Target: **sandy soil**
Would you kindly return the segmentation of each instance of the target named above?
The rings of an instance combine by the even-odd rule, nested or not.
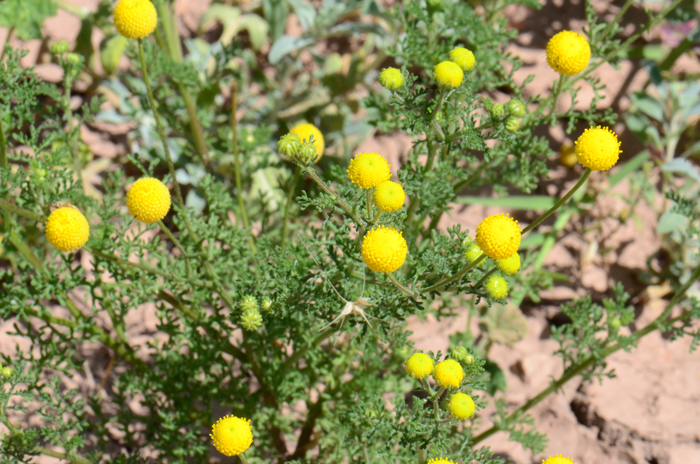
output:
[[[599,384],[573,379],[559,395],[551,396],[531,411],[539,428],[551,438],[547,451],[543,456],[532,456],[500,433],[483,443],[516,464],[529,464],[556,453],[571,457],[578,463],[683,464],[700,463],[700,356],[688,354],[688,341],[669,342],[656,332],[645,338],[632,353],[618,352],[610,358],[610,367],[614,368],[618,377]],[[612,282],[623,281],[631,294],[636,295],[637,325],[650,320],[661,311],[665,302],[659,296],[641,297],[643,287],[636,277],[646,267],[646,259],[659,247],[660,239],[655,233],[656,213],[648,206],[640,205],[636,212],[643,220],[644,228],[638,229],[632,222],[620,228],[613,222],[604,223],[607,244],[618,244],[605,257],[596,251],[600,237],[580,234],[575,227],[568,230],[549,255],[544,267],[570,275],[570,281],[545,293],[541,305],[524,304],[522,308],[527,317],[528,331],[526,338],[511,348],[495,344],[490,356],[506,370],[509,391],[504,398],[515,408],[546,387],[551,378],[562,373],[561,361],[551,355],[558,347],[548,336],[550,325],[559,312],[559,306],[576,296],[588,293],[599,299],[608,294]],[[555,74],[546,64],[544,49],[548,37],[563,28],[581,31],[584,16],[583,1],[546,1],[542,12],[535,14],[521,8],[512,8],[508,13],[513,25],[521,31],[519,41],[511,47],[527,63],[517,75],[521,80],[533,72],[539,77],[528,86],[532,94],[549,91]],[[604,65],[597,72],[608,83],[607,96],[599,105],[623,110],[630,106],[626,94],[643,86],[647,78],[637,65],[623,61],[620,71]],[[445,350],[448,345],[447,334],[464,330],[467,319],[464,312],[456,319],[437,321],[433,318],[422,324],[413,319],[408,325],[418,350]],[[121,135],[130,128],[104,128],[98,132],[86,130],[83,138],[92,147],[96,157],[111,158],[126,150],[107,135]],[[361,151],[378,151],[389,156],[395,166],[410,147],[412,141],[406,136],[380,136],[363,143]],[[177,0],[176,7],[182,35],[191,35],[210,0]],[[439,224],[443,230],[456,222],[473,231],[481,218],[496,211],[478,206],[456,206]],[[24,59],[24,65],[35,65],[40,75],[49,81],[59,81],[61,70],[41,57],[39,40],[23,44],[13,39],[13,45],[28,48],[31,53]],[[45,26],[50,38],[74,41],[80,21],[63,11],[47,21]],[[152,308],[145,307],[133,315],[129,335],[136,342],[153,333],[155,317]],[[552,160],[551,181],[542,184],[540,193],[556,194],[580,174],[560,166]],[[0,352],[13,352],[17,340],[6,335],[13,321],[0,322]],[[621,135],[626,158],[632,157],[641,147],[621,126],[615,127]],[[591,216],[606,217],[608,212],[622,207],[619,201],[611,200],[591,211]],[[645,16],[641,8],[634,8],[625,18],[626,32]],[[615,15],[618,2],[596,1],[605,19]],[[686,71],[699,72],[700,63],[684,57],[675,66]],[[550,132],[551,146],[556,149],[567,138],[561,129],[555,129]],[[97,0],[70,0],[74,4],[94,10]],[[478,414],[483,426],[488,426],[493,411],[489,409]],[[585,88],[580,92],[581,105],[587,106],[592,92]],[[102,36],[96,31],[93,37],[96,49]],[[53,458],[41,458],[40,463],[57,463]],[[0,43],[4,42],[7,32],[0,29]],[[86,388],[99,388],[94,381]],[[617,187],[623,192],[628,188],[624,184]]]

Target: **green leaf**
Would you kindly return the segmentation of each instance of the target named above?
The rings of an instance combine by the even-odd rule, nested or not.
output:
[[[42,27],[45,20],[56,15],[58,9],[54,2],[43,0],[6,0],[0,9],[0,26],[7,28],[14,28],[17,37],[23,40],[41,39],[42,35]]]
[[[633,104],[642,112],[652,118],[662,123],[665,119],[663,104],[658,100],[648,94],[640,92],[635,92],[631,97]]]
[[[105,38],[100,45],[100,57],[103,69],[108,75],[112,75],[117,69],[126,48],[129,43],[128,39],[118,34],[109,38]]]
[[[662,170],[667,172],[683,174],[699,183],[700,183],[700,175],[692,164],[687,159],[683,158],[677,158],[663,164],[661,167]]]
[[[457,198],[454,202],[465,204],[474,204],[488,206],[493,206],[506,207],[521,210],[546,210],[550,208],[554,205],[556,200],[552,197],[546,196],[536,196],[512,196],[505,198],[492,198],[482,197],[462,196]]]
[[[215,21],[221,22],[223,29],[221,36],[219,40],[223,45],[228,46],[240,31],[244,29],[248,31],[253,50],[259,50],[266,42],[269,30],[269,25],[263,18],[253,13],[243,15],[239,8],[216,4],[210,7],[201,18],[199,29],[201,33],[209,24]]]
[[[669,211],[665,211],[661,217],[657,226],[657,233],[662,234],[667,234],[686,227],[689,219],[685,216],[679,213]]]
[[[484,370],[490,374],[490,379],[487,384],[486,391],[492,396],[499,390],[504,392],[507,391],[507,379],[503,371],[499,365],[489,359],[485,359]]]
[[[633,172],[640,168],[645,161],[650,158],[650,153],[648,150],[644,150],[633,158],[618,168],[609,178],[609,189],[611,189]]]
[[[314,38],[301,38],[284,35],[274,42],[268,54],[268,59],[271,64],[277,64],[285,56],[292,52],[308,46],[314,42]]]
[[[524,338],[528,331],[528,326],[525,318],[517,306],[510,303],[506,305],[494,304],[488,309],[486,314],[481,320],[479,324],[480,328],[488,334],[489,339],[496,343],[511,346]]]

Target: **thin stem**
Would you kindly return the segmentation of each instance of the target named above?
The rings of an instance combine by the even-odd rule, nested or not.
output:
[[[3,115],[2,108],[0,105],[0,167],[4,171],[9,174],[9,166],[7,154],[7,143],[4,130],[3,123]]]
[[[294,200],[294,194],[296,190],[297,183],[298,183],[301,177],[302,171],[301,167],[297,166],[297,168],[293,176],[291,184],[288,191],[285,207],[283,219],[283,224],[281,234],[281,248],[283,252],[285,250],[287,234],[289,222],[289,216],[291,209],[291,205]]]
[[[246,457],[245,457],[243,453],[242,453],[238,455],[242,463],[243,464],[249,464],[249,462]]]
[[[530,231],[541,223],[563,205],[585,182],[588,178],[591,173],[591,169],[587,168],[583,175],[576,185],[550,209],[539,217],[533,222],[522,230],[521,233],[523,235]]]
[[[241,168],[237,127],[237,119],[236,115],[237,109],[237,83],[235,80],[231,86],[232,101],[231,120],[234,161],[234,168],[237,193],[240,214],[244,225],[249,229],[250,225],[248,219],[244,200],[241,176]]]
[[[466,266],[460,271],[454,275],[441,280],[432,286],[422,289],[421,293],[426,293],[431,292],[450,284],[453,282],[458,280],[471,270],[477,266],[486,259],[486,255],[482,254],[481,256],[471,263]]]
[[[350,216],[358,227],[366,227],[366,221],[360,217],[348,203],[339,195],[335,194],[332,190],[318,175],[313,167],[305,166],[304,170],[322,189],[325,193],[332,197],[336,204]]]
[[[565,80],[565,76],[561,73],[554,90],[552,96],[552,105],[549,113],[547,116],[547,118],[553,114],[556,110],[558,99],[561,93],[563,88],[563,84]]]
[[[489,277],[495,273],[498,269],[498,267],[494,267],[483,276],[474,286],[475,290],[481,287],[488,278]]]
[[[368,222],[372,217],[372,194],[370,190],[371,189],[366,189],[366,202],[367,214]]]
[[[419,298],[419,293],[414,292],[399,282],[393,274],[394,273],[388,273],[386,274],[393,284],[400,290],[409,296],[415,299]]]
[[[14,205],[8,201],[0,198],[0,209],[4,210],[33,221],[41,222],[43,218],[43,215]]]
[[[13,25],[8,31],[7,38],[6,36],[5,44],[0,52],[0,63],[4,59],[6,51],[6,47],[7,47],[15,30],[15,26]]]
[[[65,453],[53,451],[43,447],[39,446],[35,446],[32,451],[34,453],[38,453],[43,455],[52,457],[67,461],[72,464],[94,464],[93,461],[83,457],[72,454]]]
[[[684,285],[679,288],[662,313],[653,321],[633,334],[623,343],[618,342],[604,350],[597,356],[591,355],[579,363],[569,367],[560,378],[506,417],[502,422],[505,425],[540,402],[550,394],[559,390],[564,384],[601,360],[621,349],[634,345],[643,337],[660,328],[663,322],[670,314],[673,309],[681,300],[689,288],[700,279],[700,266],[698,266]],[[475,437],[471,444],[473,446],[500,431],[503,427],[497,424]],[[683,320],[691,314],[689,310],[677,317],[669,320],[668,324]]]
[[[171,241],[180,252],[185,261],[186,269],[186,275],[187,279],[191,279],[191,269],[189,261],[188,256],[184,248],[179,241],[162,221],[163,220],[159,220],[158,223],[162,231],[168,236]]]

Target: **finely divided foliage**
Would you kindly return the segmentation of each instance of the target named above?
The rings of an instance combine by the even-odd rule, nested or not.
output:
[[[684,296],[700,271],[690,258],[672,270],[674,293],[660,317],[646,327],[622,331],[635,317],[622,284],[602,302],[585,295],[560,309],[571,322],[552,328],[565,371],[535,398],[514,409],[499,397],[507,388],[503,371],[488,355],[494,342],[512,346],[528,329],[518,306],[552,285],[553,274],[542,269],[543,260],[568,219],[585,211],[588,176],[609,176],[611,185],[641,167],[633,159],[620,166],[618,136],[608,128],[617,116],[598,109],[603,85],[590,72],[626,53],[633,40],[621,41],[619,21],[600,23],[588,4],[586,28],[570,34],[584,50],[572,59],[560,42],[547,49],[558,75],[549,94],[524,97],[532,76],[518,85],[513,76],[523,63],[505,48],[516,36],[503,15],[507,3],[539,8],[538,1],[483,2],[406,0],[386,9],[374,0],[265,1],[254,11],[215,2],[203,17],[202,32],[213,20],[221,23],[221,37],[179,38],[172,1],[105,0],[91,13],[63,2],[41,2],[54,7],[24,7],[20,0],[0,2],[0,24],[25,39],[40,37],[42,21],[60,6],[83,21],[75,46],[53,43],[50,58],[64,71],[60,84],[45,83],[19,61],[26,53],[5,45],[0,62],[0,318],[15,323],[8,336],[19,343],[0,360],[0,463],[29,463],[40,454],[75,464],[213,463],[234,455],[243,462],[392,462],[426,464],[504,463],[480,442],[501,431],[540,458],[548,443],[526,411],[577,375],[587,379],[613,376],[604,359],[619,349],[631,350],[639,339],[655,329],[700,341],[692,322],[700,317],[700,304]],[[547,174],[551,151],[544,129],[558,125],[575,139],[581,179],[562,198],[546,198],[540,216],[518,216],[526,226],[505,215],[484,216],[477,231],[437,227],[465,192],[531,193]],[[450,336],[451,352],[415,352],[405,322],[409,316],[453,317],[464,307],[480,322],[482,343],[468,330]],[[383,153],[358,153],[358,144],[374,131],[407,133],[413,140],[410,151],[391,167]],[[129,150],[108,162],[94,156],[81,134],[118,122],[129,129],[113,137]],[[673,237],[683,245],[698,241],[699,216],[691,188],[666,193],[688,226]],[[579,87],[591,85],[596,95],[586,112],[574,109]],[[289,15],[294,12],[303,31],[298,38],[284,34]],[[656,26],[679,5],[677,0],[649,18],[648,27]],[[106,36],[98,55],[91,45],[93,28]],[[555,212],[554,232],[538,232],[539,225]],[[573,101],[567,112],[557,112],[557,101],[565,97]],[[546,464],[569,464],[570,459],[553,455]],[[488,405],[496,405],[494,418],[482,415]],[[347,54],[331,53],[343,41]]]

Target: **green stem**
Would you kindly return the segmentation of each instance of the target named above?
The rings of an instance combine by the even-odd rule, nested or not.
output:
[[[596,355],[592,355],[577,364],[570,366],[558,380],[552,383],[533,398],[505,418],[502,423],[507,424],[540,402],[549,395],[561,389],[564,384],[594,365],[619,350],[634,345],[643,337],[660,328],[662,323],[670,314],[673,309],[681,300],[691,285],[700,280],[700,266],[696,269],[684,285],[680,287],[663,311],[655,320],[633,334],[623,343],[618,342]],[[486,439],[502,429],[501,425],[494,426],[475,437],[472,442],[472,446]],[[677,317],[669,320],[668,323],[673,323],[683,320],[692,314],[689,310]]]
[[[242,453],[238,455],[238,456],[243,464],[249,464],[249,462],[246,457],[245,457],[243,453]]]
[[[9,176],[9,165],[7,153],[7,144],[4,130],[3,117],[2,107],[0,105],[0,168],[5,175]],[[9,211],[5,210],[3,211],[4,222],[3,227],[5,228],[9,227],[10,220]],[[0,184],[0,191],[5,187]],[[2,59],[0,56],[0,62]],[[8,188],[9,191],[9,185]]]
[[[65,453],[53,451],[43,447],[39,446],[35,446],[31,452],[41,454],[43,455],[56,458],[67,461],[72,464],[94,464],[93,461],[83,457],[72,454]]]
[[[191,279],[191,269],[189,261],[188,256],[184,248],[179,241],[162,221],[163,220],[159,220],[158,223],[162,231],[168,236],[171,241],[180,252],[182,256],[185,261],[186,269],[186,275],[187,279]]]
[[[367,214],[368,222],[371,220],[372,216],[372,194],[370,190],[371,189],[366,189],[366,200]]]
[[[460,271],[454,275],[441,280],[432,286],[421,290],[421,293],[426,293],[431,292],[450,284],[453,282],[458,280],[471,270],[477,266],[486,259],[486,255],[482,254],[481,256],[471,263],[466,266]]]
[[[551,108],[547,118],[549,118],[556,110],[558,99],[561,93],[563,88],[563,84],[565,80],[565,76],[561,73],[560,76],[554,89],[552,96],[551,95],[552,101]]]
[[[285,207],[283,219],[283,224],[281,234],[281,248],[284,253],[284,249],[285,250],[287,234],[289,222],[289,217],[291,209],[291,205],[294,200],[294,194],[298,183],[301,177],[302,171],[301,167],[297,166],[297,168],[293,176],[291,184],[288,191]]]
[[[330,187],[320,178],[313,167],[305,166],[303,169],[321,188],[324,192],[333,198],[335,203],[351,217],[355,223],[357,227],[365,227],[367,224],[365,220],[361,218],[347,202],[339,195],[334,193]]]
[[[494,267],[483,276],[474,286],[475,290],[481,287],[488,278],[489,277],[495,273],[498,269],[498,267]]]
[[[248,219],[244,199],[241,176],[241,168],[237,127],[237,119],[236,115],[237,109],[237,82],[235,81],[231,85],[232,101],[231,120],[234,161],[235,180],[240,214],[242,221],[246,228],[250,229],[250,225]]]
[[[591,169],[587,168],[583,175],[576,185],[550,209],[521,231],[521,235],[525,234],[536,227],[563,205],[586,181],[591,173]]]
[[[386,275],[397,288],[409,296],[415,299],[419,298],[419,293],[414,292],[399,282],[393,274],[394,273],[387,273]]]
[[[333,334],[336,330],[335,326],[329,326],[322,330],[311,343],[304,346],[294,352],[284,363],[279,372],[288,372],[301,358],[307,354],[310,349],[319,345]]]
[[[10,41],[13,34],[15,30],[15,26],[13,24],[8,31],[7,37],[6,37],[4,46],[0,52],[0,63],[4,59],[6,51],[6,46],[9,46]]]

